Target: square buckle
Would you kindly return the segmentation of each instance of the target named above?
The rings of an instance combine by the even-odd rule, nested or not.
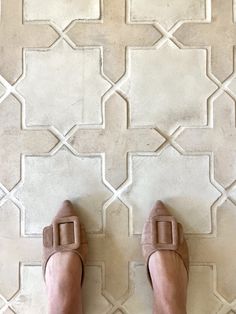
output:
[[[153,217],[152,224],[152,236],[153,234],[152,240],[152,244],[156,249],[175,250],[178,248],[178,237],[179,239],[178,232],[178,224],[176,220],[173,216],[155,216],[157,217]],[[158,222],[170,222],[171,224],[171,232],[172,242],[168,243],[160,243],[156,240],[159,238],[158,235]]]
[[[80,245],[80,229],[79,218],[76,216],[72,216],[70,217],[65,217],[56,219],[53,223],[53,246],[55,250],[59,250],[59,251],[64,249],[73,250],[78,249]],[[60,242],[60,236],[59,225],[66,223],[73,223],[74,237],[74,241],[73,243],[61,245]]]

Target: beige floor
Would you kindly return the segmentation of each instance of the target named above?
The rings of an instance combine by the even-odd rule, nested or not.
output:
[[[40,265],[42,228],[51,221],[60,203],[67,198],[74,202],[89,234],[89,252],[84,289],[85,314],[152,314],[152,294],[146,278],[140,247],[140,239],[143,223],[156,199],[162,199],[183,224],[190,248],[191,264],[188,305],[188,314],[236,314],[236,138],[235,119],[236,75],[234,71],[234,46],[236,42],[236,25],[233,20],[236,10],[233,0],[104,0],[22,0],[1,0],[0,49],[0,259],[0,313],[37,314],[46,312],[46,296]]]

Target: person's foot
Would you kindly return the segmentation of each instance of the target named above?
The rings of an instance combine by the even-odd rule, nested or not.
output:
[[[81,285],[83,274],[83,262],[87,253],[87,243],[85,230],[83,225],[76,226],[77,222],[73,217],[78,217],[70,201],[65,201],[53,221],[52,225],[45,228],[43,237],[44,243],[44,272],[46,285],[47,289],[49,313],[52,314],[82,314]],[[55,250],[55,239],[52,237],[58,237],[58,245]],[[58,228],[58,233],[54,231]],[[53,243],[54,247],[49,245]],[[80,243],[75,244],[79,240]]]
[[[180,224],[177,225],[165,206],[162,202],[158,201],[152,210],[146,223],[145,224],[142,236],[142,244],[143,254],[147,263],[148,271],[154,294],[154,314],[186,314],[186,303],[188,276],[188,251],[186,242],[183,237],[182,228]],[[176,244],[176,232],[178,235],[178,240]]]

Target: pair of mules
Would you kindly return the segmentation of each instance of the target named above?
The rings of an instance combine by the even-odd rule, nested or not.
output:
[[[152,286],[152,283],[148,265],[150,256],[157,251],[166,250],[173,251],[180,256],[188,273],[189,269],[189,258],[187,245],[184,237],[182,225],[176,221],[175,217],[170,214],[166,207],[161,201],[157,201],[144,225],[141,241],[143,254],[146,264],[148,278]],[[82,273],[81,286],[84,278],[84,263],[88,248],[88,245],[84,226],[80,221],[78,216],[71,202],[65,200],[61,208],[58,212],[51,225],[44,228],[43,233],[43,266],[44,278],[48,260],[54,253],[68,251],[76,254],[80,257],[82,264]]]

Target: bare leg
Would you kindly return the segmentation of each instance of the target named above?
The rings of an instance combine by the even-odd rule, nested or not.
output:
[[[57,253],[51,256],[47,264],[46,271],[46,285],[47,289],[49,310],[49,314],[82,314],[81,286],[82,265],[79,257],[77,254],[70,252],[63,252],[61,253]]]
[[[187,272],[182,260],[176,252],[170,251],[158,251],[151,255],[149,262],[149,268],[153,285],[154,295],[154,314],[186,314],[186,306],[187,284]]]

